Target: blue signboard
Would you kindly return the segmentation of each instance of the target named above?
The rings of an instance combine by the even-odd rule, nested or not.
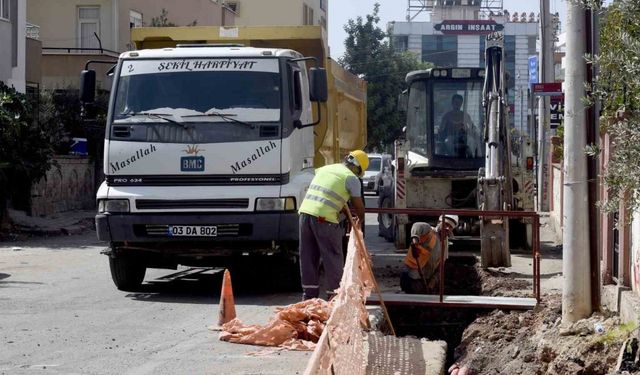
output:
[[[529,80],[529,84],[531,85],[535,83],[538,83],[538,56],[530,56],[528,60]]]

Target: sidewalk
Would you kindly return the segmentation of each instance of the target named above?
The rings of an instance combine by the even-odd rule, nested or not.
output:
[[[8,214],[15,227],[19,232],[40,235],[65,235],[78,234],[94,227],[95,210],[89,210],[71,211],[57,214],[53,216],[43,217],[37,217],[29,216],[23,211],[8,209]]]

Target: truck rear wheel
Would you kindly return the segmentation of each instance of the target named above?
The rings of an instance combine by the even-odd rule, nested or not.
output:
[[[393,215],[382,213],[378,213],[379,235],[389,242],[394,242],[394,230]],[[394,204],[394,199],[391,189],[388,187],[383,187],[380,191],[378,199],[378,208],[393,208]]]
[[[135,291],[142,285],[146,271],[146,266],[132,256],[126,256],[119,254],[121,255],[113,255],[109,257],[109,262],[112,279],[118,289],[124,291]]]

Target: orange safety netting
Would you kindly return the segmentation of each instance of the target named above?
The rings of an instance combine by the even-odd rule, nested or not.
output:
[[[368,314],[365,307],[365,303],[373,288],[376,287],[375,280],[372,273],[370,260],[364,245],[361,231],[357,229],[352,229],[348,247],[348,251],[341,283],[333,302],[331,314],[314,352],[307,365],[304,375],[327,374],[343,374],[356,375],[365,373],[367,364],[367,357],[365,344],[367,340],[365,331],[369,326]]]
[[[240,320],[236,318],[223,325],[219,339],[234,343],[267,346],[277,346],[294,350],[313,350],[320,337],[331,312],[331,304],[321,299],[312,299],[276,309],[277,313],[266,326],[254,325],[244,325]]]
[[[369,321],[365,303],[373,288],[378,288],[373,275],[369,255],[365,248],[361,230],[352,228],[348,248],[343,274],[337,293],[330,303],[320,299],[312,299],[278,309],[275,317],[265,326],[255,325],[245,325],[236,318],[222,326],[221,340],[235,343],[277,347],[298,350],[314,350],[306,368],[305,375],[326,374],[342,374],[357,375],[365,373],[367,366],[367,336],[365,330],[369,328]]]

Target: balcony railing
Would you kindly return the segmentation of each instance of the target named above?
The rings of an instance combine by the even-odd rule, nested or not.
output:
[[[42,47],[44,54],[101,54],[113,57],[118,57],[120,53],[116,51],[111,50],[102,48],[93,48],[71,47]]]
[[[26,37],[32,39],[39,40],[40,32],[40,26],[26,22]]]

